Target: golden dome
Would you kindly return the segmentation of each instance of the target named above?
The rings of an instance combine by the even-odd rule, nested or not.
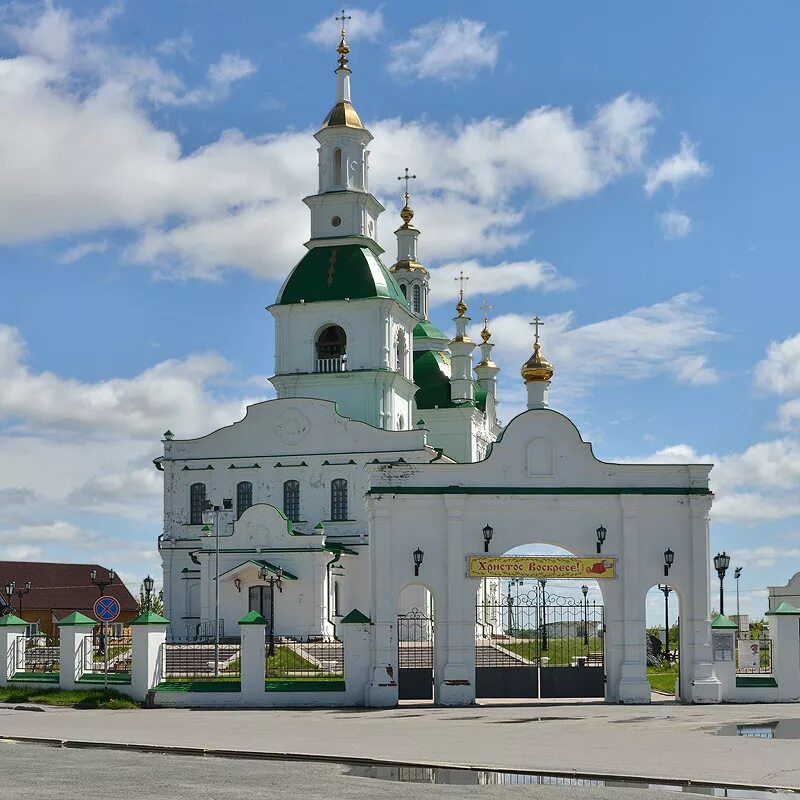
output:
[[[552,365],[541,352],[541,346],[537,341],[534,345],[534,351],[532,355],[523,365],[521,369],[521,375],[526,383],[534,381],[550,381],[555,373]]]
[[[322,123],[322,128],[338,126],[353,128],[363,129],[363,125],[355,109],[349,101],[341,101],[336,103]]]
[[[481,337],[484,342],[488,342],[491,337],[491,332],[488,328],[488,320],[485,320],[485,324],[483,329],[481,332]]]
[[[414,213],[412,208],[406,203],[400,213],[400,215],[406,225],[413,219]]]
[[[463,295],[455,307],[457,311],[459,316],[463,316],[467,310],[467,305],[463,302]]]

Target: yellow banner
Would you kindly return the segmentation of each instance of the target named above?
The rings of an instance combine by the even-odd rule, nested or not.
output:
[[[569,579],[612,579],[616,577],[616,558],[603,557],[539,556],[492,556],[470,555],[467,559],[467,577],[474,577]]]

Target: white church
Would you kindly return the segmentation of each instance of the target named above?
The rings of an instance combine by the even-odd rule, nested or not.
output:
[[[252,610],[266,617],[275,636],[334,640],[343,625],[355,619],[369,626],[369,678],[362,689],[365,705],[393,705],[409,697],[462,706],[485,697],[599,696],[613,702],[650,702],[646,672],[645,596],[653,585],[669,583],[680,601],[680,697],[687,702],[719,702],[721,685],[713,670],[709,616],[709,465],[634,465],[602,462],[569,419],[547,405],[554,369],[542,352],[537,328],[530,358],[520,367],[528,398],[527,410],[502,427],[496,418],[498,373],[487,318],[478,344],[469,337],[470,319],[462,285],[451,332],[443,333],[429,319],[429,281],[406,185],[394,265],[386,267],[376,231],[383,206],[369,190],[369,134],[351,101],[349,51],[342,31],[335,102],[318,132],[318,191],[303,200],[311,212],[311,238],[268,310],[274,319],[276,399],[251,405],[243,419],[194,440],[166,435],[156,465],[164,477],[164,528],[158,544],[162,559],[165,611],[173,638],[201,639],[213,631],[218,608],[220,636],[237,636],[238,621]],[[593,600],[558,596],[546,582],[549,575],[591,580]],[[561,548],[562,559],[498,558],[522,546]],[[208,504],[219,509],[209,525]]]

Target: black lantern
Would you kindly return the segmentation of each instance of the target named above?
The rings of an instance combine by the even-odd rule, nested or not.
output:
[[[150,599],[153,591],[154,585],[154,579],[148,575],[143,581],[143,585],[145,596],[145,607],[146,611],[151,611],[151,606]]]
[[[12,607],[12,598],[15,587],[15,581],[11,581],[5,585],[5,589],[7,604],[6,613],[11,613]]]
[[[223,501],[223,509],[226,510],[232,510],[233,508],[233,502],[232,498],[224,498]]]
[[[485,552],[489,553],[489,544],[493,537],[493,528],[487,523],[482,530],[484,541]]]
[[[664,568],[664,575],[668,576],[671,567],[674,561],[674,552],[669,548],[664,551],[664,559],[665,563]]]
[[[424,552],[418,547],[413,553],[413,558],[415,573],[414,571],[415,576],[419,576],[419,570],[424,558]]]
[[[589,587],[585,584],[580,587],[584,598],[583,609],[584,613],[583,628],[583,643],[588,649],[589,641],[588,614],[588,595]]]
[[[583,594],[584,598],[586,598],[588,594],[588,586],[584,584],[584,585],[581,586],[581,590]]]
[[[724,615],[724,578],[727,570],[730,564],[730,558],[724,550],[722,553],[719,553],[714,557],[713,562],[719,578],[720,584],[720,614]]]
[[[606,538],[607,533],[607,529],[602,525],[596,529],[597,543],[597,553],[600,554],[601,553],[603,544]]]
[[[113,584],[115,577],[115,573],[113,569],[109,570],[107,575],[107,579],[97,578],[97,569],[92,569],[90,572],[90,579],[93,584],[98,587],[101,596],[103,596],[107,587]]]

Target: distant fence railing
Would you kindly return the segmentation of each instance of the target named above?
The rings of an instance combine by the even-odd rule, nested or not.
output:
[[[741,674],[771,674],[773,670],[772,647],[772,640],[768,638],[754,639],[740,637],[737,641],[736,656],[736,673]]]
[[[57,630],[55,634],[39,634],[25,637],[23,645],[16,650],[16,671],[25,672],[58,672],[60,667],[60,644]]]
[[[268,635],[265,665],[265,678],[270,679],[293,680],[329,680],[342,679],[344,675],[344,643],[338,640],[319,637],[290,637],[286,636],[276,637],[271,642]]]
[[[215,656],[215,647],[213,643],[204,642],[173,640],[162,645],[163,661],[163,674],[165,680],[209,680],[213,679],[230,680],[239,680],[241,673],[241,642],[228,642],[219,644],[218,660]]]
[[[131,673],[132,659],[132,637],[128,630],[115,637],[111,632],[104,633],[101,626],[93,628],[91,643],[91,658],[87,666],[92,672],[104,672],[107,657],[108,673]]]

